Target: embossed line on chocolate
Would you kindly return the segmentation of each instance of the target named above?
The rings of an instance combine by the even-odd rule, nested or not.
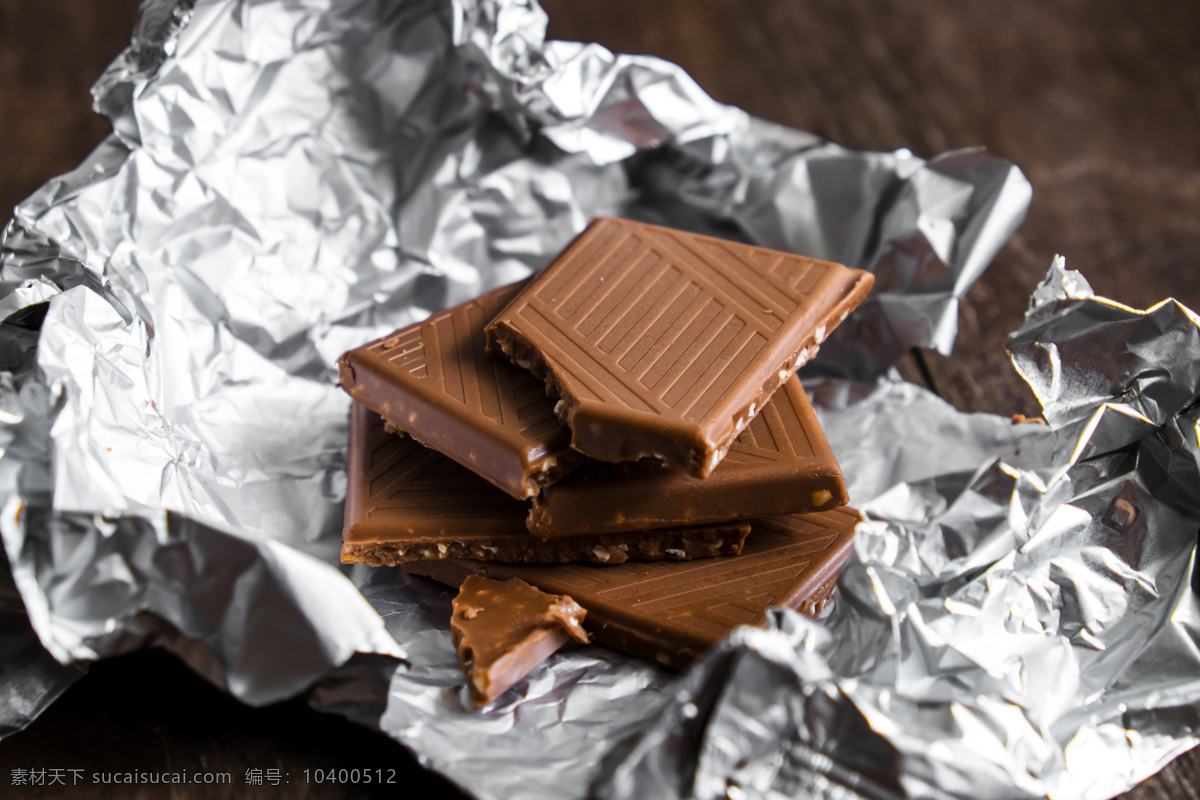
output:
[[[596,459],[618,462],[652,457],[702,478],[711,472],[735,438],[792,372],[810,358],[830,331],[865,297],[874,280],[868,273],[827,262],[625,220],[599,218],[530,283],[487,327],[488,347],[534,373],[562,402],[554,407],[560,419],[571,428],[572,447]]]
[[[559,480],[583,461],[583,456],[569,447],[570,433],[554,416],[554,402],[546,397],[545,387],[528,373],[486,353],[483,328],[487,320],[515,296],[521,284],[499,288],[349,352],[339,360],[340,383],[352,397],[422,443],[440,451],[517,499],[533,497],[540,489]]]
[[[407,572],[431,577],[450,586],[458,586],[468,573],[478,573],[494,578],[518,577],[546,592],[569,595],[588,611],[586,626],[596,642],[679,669],[741,625],[762,625],[769,607],[783,606],[814,615],[826,606],[838,575],[853,547],[854,529],[860,517],[854,510],[845,508],[813,514],[782,515],[755,521],[741,556],[688,562],[631,562],[614,568],[585,565],[526,565],[462,560],[418,561],[402,565]]]
[[[616,463],[590,461],[570,476],[533,498],[528,529],[537,536],[550,538],[588,531],[627,531],[776,514],[826,510],[846,504],[848,498],[843,477],[799,379],[792,375],[782,388],[753,419],[733,443],[725,460],[704,480],[651,461]]]
[[[388,433],[380,416],[356,404],[351,413],[342,562],[380,566],[420,559],[468,558],[543,563],[587,562],[613,565],[635,560],[703,558],[739,554],[751,524],[747,520],[665,528],[649,532],[585,533],[544,541],[526,531],[526,505],[499,490],[446,457],[408,438]]]

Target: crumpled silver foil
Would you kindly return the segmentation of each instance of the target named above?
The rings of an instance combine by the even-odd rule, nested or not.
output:
[[[565,651],[482,714],[468,709],[446,630],[449,593],[398,571],[338,565],[348,399],[333,385],[340,352],[540,267],[596,213],[623,214],[838,260],[876,272],[877,292],[825,347],[815,373],[874,380],[910,345],[951,348],[958,302],[1025,215],[1030,185],[1013,165],[972,150],[924,161],[908,153],[856,153],[713,102],[678,66],[576,43],[544,42],[545,15],[534,3],[503,0],[372,2],[365,0],[146,0],[132,45],[96,84],[94,100],[115,131],[78,169],[49,183],[17,209],[0,249],[0,532],[37,649],[10,593],[0,647],[5,653],[0,731],[19,729],[72,680],[78,664],[147,646],[164,646],[238,697],[256,705],[305,691],[313,704],[379,728],[478,797],[658,796],[791,796],[801,792],[936,794],[1044,792],[1083,797],[1116,792],[1195,739],[1190,575],[1196,442],[1189,373],[1163,366],[1169,357],[1195,360],[1177,329],[1192,321],[1183,310],[1081,322],[1072,309],[1094,307],[1081,280],[1062,271],[1042,290],[1014,352],[1058,431],[956,412],[926,392],[886,377],[873,385],[831,378],[811,385],[866,522],[834,617],[818,625],[781,611],[771,631],[743,631],[682,677],[595,646]],[[1131,346],[1118,383],[1087,358],[1090,335]]]
[[[1200,741],[1200,605],[1194,589],[1200,487],[1196,411],[1200,317],[1171,301],[1141,312],[1093,295],[1085,280],[1058,261],[1034,296],[1024,326],[1008,341],[1015,363],[1045,405],[1049,426],[958,413],[917,386],[885,379],[869,392],[839,381],[813,385],[823,423],[865,516],[831,616],[819,623],[780,609],[768,631],[743,629],[698,664],[629,755],[605,778],[600,797],[1047,797],[1104,798],[1128,788]]]

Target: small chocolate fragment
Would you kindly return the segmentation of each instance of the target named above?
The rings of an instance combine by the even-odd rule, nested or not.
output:
[[[676,668],[682,668],[740,624],[761,625],[768,607],[785,606],[816,617],[829,600],[840,571],[851,550],[858,512],[844,508],[815,514],[785,515],[755,521],[742,555],[682,563],[630,562],[613,568],[587,565],[542,566],[461,560],[420,561],[403,564],[404,570],[457,587],[471,572],[497,578],[518,577],[547,592],[568,594],[588,611],[586,626],[596,642]]]
[[[468,679],[469,693],[474,706],[483,707],[501,695],[572,638],[582,643],[588,643],[588,636],[581,625],[586,613],[571,597],[547,595],[517,578],[501,581],[468,574],[453,602],[451,632],[460,663]]]
[[[649,460],[616,464],[592,461],[534,498],[528,524],[531,533],[546,538],[590,532],[632,531],[684,524],[712,523],[739,518],[827,510],[847,503],[847,491],[837,463],[799,379],[793,375],[731,445],[728,455],[707,479],[699,479]]]
[[[739,553],[751,524],[747,521],[611,534],[582,534],[546,541],[533,536],[526,530],[526,504],[512,498],[449,459],[411,439],[387,432],[382,418],[356,403],[351,412],[342,561],[387,566],[418,559],[462,558],[547,563],[582,561],[616,565],[630,559],[688,559]]]
[[[593,458],[614,463],[652,457],[702,479],[710,475],[735,438],[793,372],[813,355],[825,338],[870,291],[873,275],[837,264],[621,219],[597,218],[487,325],[487,347],[534,373],[561,402],[555,406],[559,419],[571,428],[571,447]]]
[[[545,387],[527,372],[485,353],[484,323],[516,295],[521,283],[495,290],[344,354],[339,360],[339,383],[352,397],[422,443],[445,454],[517,499],[529,498],[582,463],[583,456],[569,448],[570,432],[555,419],[554,402],[545,396]]]

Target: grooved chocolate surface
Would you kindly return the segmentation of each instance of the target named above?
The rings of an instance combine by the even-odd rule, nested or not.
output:
[[[500,491],[451,460],[411,439],[387,432],[380,417],[357,403],[351,412],[347,476],[348,481],[342,553],[343,562],[388,565],[416,559],[465,557],[532,562],[588,561],[613,565],[631,559],[683,559],[738,554],[751,525],[748,521],[669,528],[648,532],[573,535],[545,542],[525,530],[526,505]]]
[[[677,668],[682,667],[741,624],[761,625],[768,607],[787,606],[813,615],[822,608],[852,547],[858,512],[844,508],[815,514],[783,515],[755,521],[742,555],[689,562],[631,562],[618,566],[572,565],[527,565],[461,560],[420,561],[403,564],[404,569],[457,587],[468,574],[476,573],[497,579],[518,577],[546,592],[569,595],[589,612],[585,624],[597,642]]]
[[[572,428],[572,446],[589,456],[605,461],[628,461],[651,455],[701,478],[708,475],[745,424],[869,290],[873,280],[869,274],[827,262],[622,219],[597,218],[488,325],[488,345],[533,371],[564,399],[558,417]]]
[[[605,532],[630,531],[788,513],[825,510],[846,504],[847,494],[842,475],[799,379],[792,376],[732,444],[726,457],[706,479],[700,479],[647,460],[619,463],[590,461],[533,499],[528,528],[536,535],[549,538],[589,531]]]
[[[483,329],[486,322],[518,293],[519,283],[494,290],[345,354],[339,361],[339,382],[352,397],[422,443],[435,448],[516,498],[528,498],[584,460],[569,447],[570,433],[555,419],[554,402],[546,397],[545,386],[527,372],[486,354]]]

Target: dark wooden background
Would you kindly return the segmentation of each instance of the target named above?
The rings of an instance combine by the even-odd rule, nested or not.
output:
[[[739,105],[754,114],[821,134],[855,149],[909,148],[922,157],[977,144],[1022,166],[1035,188],[1030,218],[971,293],[961,315],[960,345],[952,357],[915,352],[904,371],[966,410],[1037,414],[1036,402],[1006,361],[1003,337],[1019,325],[1029,295],[1059,252],[1103,294],[1139,308],[1171,295],[1195,309],[1200,303],[1200,5],[1193,0],[1131,3],[1126,0],[923,0],[919,4],[859,0],[551,0],[551,37],[601,42],[616,51],[655,54],[680,64],[717,99]],[[142,653],[99,664],[28,729],[0,745],[0,797],[296,797],[301,798],[458,797],[449,786],[420,772],[399,745],[338,719],[312,712],[299,700],[260,710],[245,709],[162,653]],[[69,170],[109,129],[90,109],[87,88],[128,40],[136,12],[135,0],[0,0],[0,216],[52,175]],[[100,770],[220,769],[234,772],[232,790],[17,790],[8,786],[10,769],[34,767]],[[1129,796],[1200,799],[1200,756],[1193,750]],[[404,782],[398,787],[303,785],[296,778],[306,768],[401,768]],[[239,784],[247,768],[278,768],[293,775],[292,784],[253,793]]]

